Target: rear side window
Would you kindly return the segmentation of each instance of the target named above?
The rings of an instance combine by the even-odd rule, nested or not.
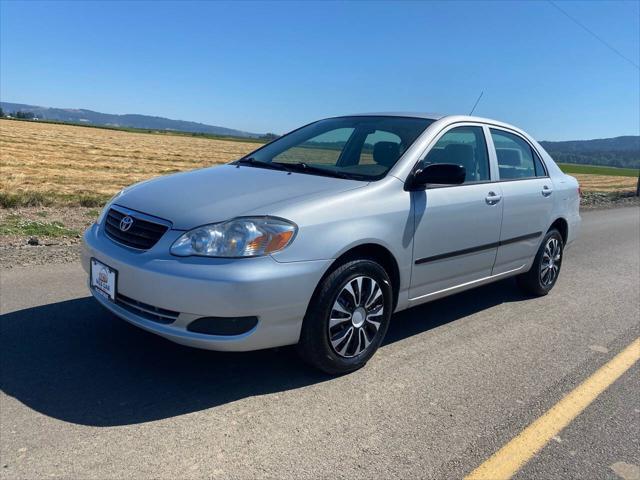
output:
[[[543,177],[547,176],[547,174],[544,166],[541,159],[540,158],[536,152],[534,150],[534,160],[536,176],[539,177]]]
[[[489,170],[489,164],[486,143],[482,127],[466,126],[451,129],[441,137],[427,155],[423,162],[423,166],[446,163],[460,165],[466,168],[465,183],[489,181],[490,177]]]
[[[490,129],[492,138],[496,151],[500,177],[501,180],[508,180],[528,178],[532,178],[537,176],[544,177],[546,173],[541,161],[537,155],[532,149],[528,142],[517,135],[500,130]]]

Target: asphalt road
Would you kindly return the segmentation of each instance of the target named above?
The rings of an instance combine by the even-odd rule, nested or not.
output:
[[[72,264],[1,271],[0,316],[1,393],[0,398],[0,477],[5,478],[65,477],[70,478],[174,477],[243,478],[271,477],[320,478],[459,478],[470,472],[640,335],[640,209],[629,208],[584,213],[582,235],[566,254],[559,282],[553,292],[545,298],[525,298],[510,279],[395,315],[384,345],[364,370],[338,378],[326,377],[300,364],[291,348],[241,354],[229,354],[192,350],[155,337],[111,316],[89,298],[81,266]],[[516,478],[634,478],[640,465],[640,371],[637,363],[610,387],[517,473]]]

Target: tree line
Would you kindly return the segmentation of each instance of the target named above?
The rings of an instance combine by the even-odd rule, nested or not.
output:
[[[0,118],[9,117],[20,119],[27,119],[31,120],[40,118],[32,112],[24,111],[18,111],[5,113],[3,109],[0,106]]]

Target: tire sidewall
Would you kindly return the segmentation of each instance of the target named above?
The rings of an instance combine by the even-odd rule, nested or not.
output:
[[[363,366],[373,355],[377,350],[385,337],[390,321],[393,305],[393,295],[389,277],[383,268],[374,261],[365,259],[351,261],[339,267],[324,279],[320,288],[311,303],[303,324],[303,348],[315,347],[316,353],[320,358],[314,359],[313,364],[319,362],[322,369],[331,373],[347,373]],[[348,358],[342,357],[335,352],[330,343],[328,331],[329,322],[334,303],[342,289],[347,283],[359,276],[367,276],[373,278],[381,288],[384,300],[384,312],[381,320],[381,324],[376,336],[366,351],[354,357]]]
[[[556,284],[559,278],[564,258],[564,243],[561,234],[556,230],[552,228],[545,236],[540,246],[534,262],[533,271],[535,275],[537,286],[544,294],[548,293]],[[540,268],[545,247],[550,238],[555,238],[559,241],[561,257],[558,266],[558,273],[553,282],[549,285],[543,285],[540,275]]]

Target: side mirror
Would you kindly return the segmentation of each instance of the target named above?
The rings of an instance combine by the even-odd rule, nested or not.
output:
[[[454,164],[446,164],[433,164],[418,170],[414,173],[409,183],[409,190],[420,188],[424,188],[427,184],[450,185],[458,185],[464,183],[466,176],[466,168],[462,166]]]

